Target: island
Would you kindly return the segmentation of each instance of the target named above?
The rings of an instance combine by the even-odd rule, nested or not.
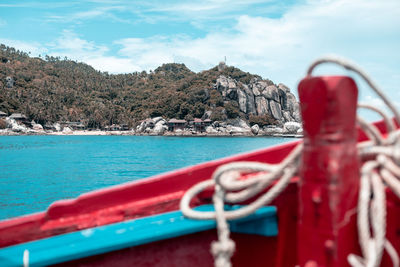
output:
[[[240,70],[223,62],[208,70],[196,73],[188,69],[184,64],[172,63],[164,64],[154,70],[123,74],[112,74],[97,71],[88,65],[70,60],[51,57],[31,57],[26,53],[4,45],[0,45],[0,135],[37,134],[48,134],[59,135],[63,134],[98,135],[108,134],[186,136],[302,136],[302,128],[298,101],[288,86]]]

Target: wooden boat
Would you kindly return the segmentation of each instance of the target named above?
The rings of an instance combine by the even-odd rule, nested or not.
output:
[[[11,219],[0,222],[0,266],[213,266],[213,259],[210,250],[210,243],[217,238],[214,220],[197,221],[184,217],[179,209],[180,200],[187,190],[196,184],[210,178],[218,166],[237,161],[254,161],[268,163],[280,163],[301,141],[295,141],[273,147],[209,162],[125,184],[84,194],[75,199],[56,201],[44,212]],[[360,255],[356,218],[359,177],[359,160],[356,154],[356,144],[368,140],[367,134],[355,128],[355,116],[357,93],[354,81],[346,76],[305,78],[299,87],[305,135],[300,177],[293,177],[286,188],[273,202],[247,217],[230,223],[232,237],[236,244],[236,250],[232,260],[233,266],[332,266],[348,266],[347,256],[351,253]],[[386,236],[396,251],[400,251],[400,200],[386,187],[387,224]],[[198,195],[191,203],[201,210],[212,210],[211,199],[214,190],[210,189]],[[385,251],[380,266],[392,266],[392,262]],[[383,121],[374,125],[384,134],[386,130]]]

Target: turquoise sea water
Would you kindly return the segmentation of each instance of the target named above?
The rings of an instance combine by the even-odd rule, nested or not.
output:
[[[0,136],[0,219],[23,215],[44,210],[54,201],[65,198],[72,198],[89,191],[147,177],[164,172],[191,165],[235,154],[258,149],[293,140],[284,138],[218,137],[157,137],[135,136]]]

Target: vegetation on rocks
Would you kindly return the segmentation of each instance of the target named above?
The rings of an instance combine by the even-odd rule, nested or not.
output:
[[[86,64],[51,56],[39,57],[31,57],[26,53],[1,44],[0,49],[0,110],[10,114],[14,112],[24,113],[30,120],[34,120],[42,125],[59,121],[79,121],[91,128],[103,128],[108,125],[119,124],[135,125],[139,121],[149,117],[161,116],[167,119],[174,118],[187,120],[204,117],[209,114],[210,119],[219,121],[239,117],[245,120],[263,125],[277,122],[268,113],[258,117],[242,110],[237,102],[222,96],[221,92],[214,87],[220,76],[228,77],[238,83],[248,84],[253,80],[262,81],[260,76],[247,73],[233,67],[225,66],[222,70],[217,66],[209,70],[196,73],[191,71],[183,64],[164,64],[153,71],[114,75],[98,71]],[[275,85],[271,80],[264,80],[269,85]]]
[[[252,126],[256,124],[261,127],[270,125],[274,125],[277,124],[277,121],[270,116],[266,115],[250,115],[249,118],[249,122],[250,126]]]

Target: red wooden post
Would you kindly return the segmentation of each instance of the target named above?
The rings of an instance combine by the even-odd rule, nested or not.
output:
[[[331,76],[327,77],[307,77],[301,81],[298,88],[304,127],[304,149],[300,173],[299,194],[298,249],[298,261],[300,266],[311,267],[323,266],[332,267],[339,267],[348,266],[347,259],[348,254],[360,251],[358,245],[356,221],[356,211],[358,196],[359,174],[359,163],[356,146],[357,142],[356,120],[357,88],[355,83],[351,78],[343,76]]]

